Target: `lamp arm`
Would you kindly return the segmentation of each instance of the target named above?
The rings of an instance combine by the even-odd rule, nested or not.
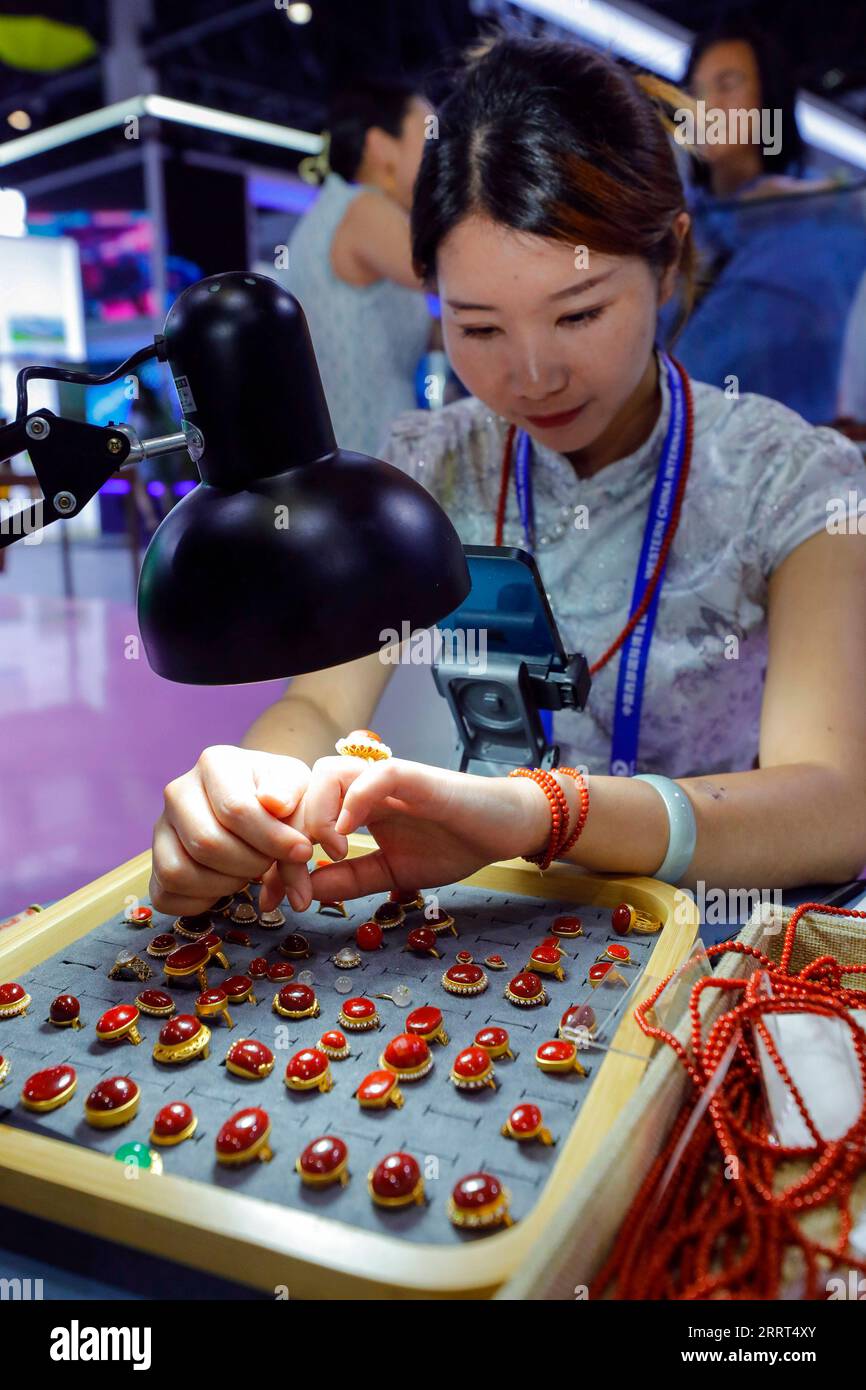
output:
[[[185,436],[169,436],[143,443],[117,425],[97,426],[62,418],[47,409],[28,412],[27,393],[30,380],[43,379],[86,385],[108,385],[147,359],[166,360],[164,341],[160,335],[149,345],[137,351],[111,372],[100,375],[56,366],[34,365],[22,369],[17,375],[17,413],[14,421],[0,429],[0,463],[20,452],[28,451],[43,496],[16,510],[0,503],[0,550],[56,520],[77,514],[113,474],[129,460],[134,441],[141,458],[150,452],[148,445],[157,445],[153,452],[168,452],[165,441],[172,438],[172,449],[186,444]]]
[[[56,520],[76,515],[127,459],[130,451],[130,440],[114,426],[101,427],[59,417],[45,408],[0,429],[0,461],[27,450],[43,495],[25,507],[15,510],[7,503],[0,504],[0,549]]]
[[[133,429],[127,425],[117,425],[116,429],[126,435],[130,444],[129,454],[123,467],[128,468],[140,462],[144,459],[158,457],[172,453],[182,449],[188,449],[189,443],[188,437],[183,431],[142,440]]]

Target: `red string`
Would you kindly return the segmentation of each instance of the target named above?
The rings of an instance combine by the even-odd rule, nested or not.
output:
[[[864,920],[866,913],[807,902],[794,911],[787,927],[779,964],[742,942],[723,943],[706,951],[711,958],[731,951],[754,958],[760,968],[748,980],[708,976],[697,982],[690,994],[691,1048],[654,1022],[652,1011],[670,976],[634,1011],[641,1030],[672,1048],[689,1075],[693,1089],[630,1208],[607,1261],[594,1282],[591,1295],[624,1298],[777,1298],[790,1273],[787,1262],[797,1255],[806,1298],[827,1297],[827,1274],[841,1266],[866,1273],[866,1263],[847,1248],[853,1221],[850,1203],[854,1182],[866,1163],[866,1033],[851,1017],[849,1009],[866,1005],[866,991],[841,986],[842,975],[866,974],[866,965],[847,966],[828,955],[815,959],[795,975],[790,967],[797,929],[807,911]],[[843,1020],[849,1029],[863,1089],[864,1103],[847,1133],[834,1141],[821,1138],[764,1022],[768,1016],[804,1012]],[[756,1046],[760,1038],[814,1141],[809,1149],[780,1145],[770,1130]],[[737,1048],[720,1086],[714,1090],[665,1187],[660,1188],[690,1119],[734,1039]],[[798,1219],[804,1212],[832,1206],[838,1219],[835,1239],[829,1243],[808,1235]],[[702,1002],[707,991],[718,991],[731,1000],[703,1035]]]

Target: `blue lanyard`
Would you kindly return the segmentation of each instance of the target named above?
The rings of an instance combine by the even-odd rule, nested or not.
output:
[[[670,416],[648,511],[629,612],[630,619],[641,601],[656,564],[684,461],[686,405],[685,390],[680,376],[667,354],[661,352],[660,359],[666,372],[671,401]],[[635,775],[641,712],[647,664],[666,567],[665,563],[648,610],[624,643],[621,651],[613,723],[610,770],[613,775]],[[515,457],[515,483],[518,507],[528,550],[534,553],[535,531],[530,437],[521,430],[517,437]],[[540,711],[548,743],[553,741],[552,711]]]

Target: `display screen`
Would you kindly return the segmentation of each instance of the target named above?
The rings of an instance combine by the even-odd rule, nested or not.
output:
[[[560,658],[565,662],[565,651],[554,621],[538,571],[531,556],[527,552],[505,547],[466,546],[465,552],[472,580],[471,590],[461,605],[436,625],[443,630],[485,630],[488,652],[510,653],[529,658]]]

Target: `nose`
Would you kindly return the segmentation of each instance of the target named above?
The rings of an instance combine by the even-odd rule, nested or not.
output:
[[[516,346],[510,365],[510,389],[516,398],[528,404],[538,404],[563,391],[568,381],[568,367],[558,356],[543,344],[528,341]]]

